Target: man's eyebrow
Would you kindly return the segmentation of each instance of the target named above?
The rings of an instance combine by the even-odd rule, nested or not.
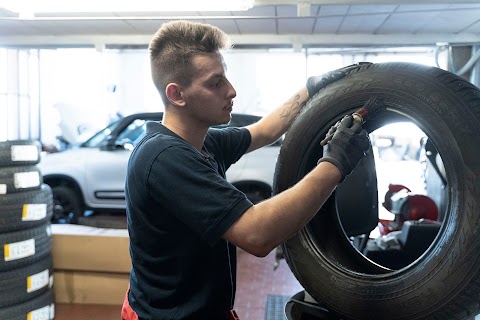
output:
[[[208,78],[209,79],[222,78],[226,78],[226,76],[222,73],[215,73],[211,74]]]

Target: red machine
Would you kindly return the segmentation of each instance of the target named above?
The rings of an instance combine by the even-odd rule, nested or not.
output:
[[[383,203],[384,208],[395,215],[394,221],[379,219],[379,229],[381,235],[385,235],[393,231],[400,231],[405,221],[418,221],[424,223],[438,223],[438,208],[434,201],[430,198],[424,195],[416,194],[412,193],[410,189],[402,185],[396,184],[390,184]]]

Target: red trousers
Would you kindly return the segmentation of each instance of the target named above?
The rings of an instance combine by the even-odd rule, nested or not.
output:
[[[128,300],[128,295],[130,288],[128,288],[125,295],[121,313],[122,320],[138,320],[138,316],[137,315],[130,306]]]
[[[128,288],[125,295],[121,313],[122,320],[138,320],[138,316],[135,312],[130,306],[128,300],[128,294],[130,289]],[[231,310],[227,312],[226,317],[228,320],[240,320],[238,316],[234,310]]]

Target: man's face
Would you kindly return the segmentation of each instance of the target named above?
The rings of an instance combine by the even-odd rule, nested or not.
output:
[[[190,114],[198,122],[207,126],[225,124],[230,121],[233,104],[233,99],[236,95],[236,91],[228,80],[225,75],[225,66],[222,55],[217,52],[215,53],[208,53],[195,56],[192,61],[195,70],[190,87],[183,88],[183,98],[186,102],[186,106]]]

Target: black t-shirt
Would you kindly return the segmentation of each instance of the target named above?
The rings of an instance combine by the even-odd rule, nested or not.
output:
[[[236,248],[221,237],[228,229],[252,204],[245,195],[225,180],[225,171],[244,154],[251,142],[249,130],[242,128],[209,129],[203,148],[210,156],[205,156],[184,140],[158,122],[148,122],[146,135],[133,151],[128,164],[126,186],[127,223],[130,237],[130,252],[132,259],[129,300],[131,306],[141,319],[222,319],[225,311],[232,308],[235,295],[236,269]]]

